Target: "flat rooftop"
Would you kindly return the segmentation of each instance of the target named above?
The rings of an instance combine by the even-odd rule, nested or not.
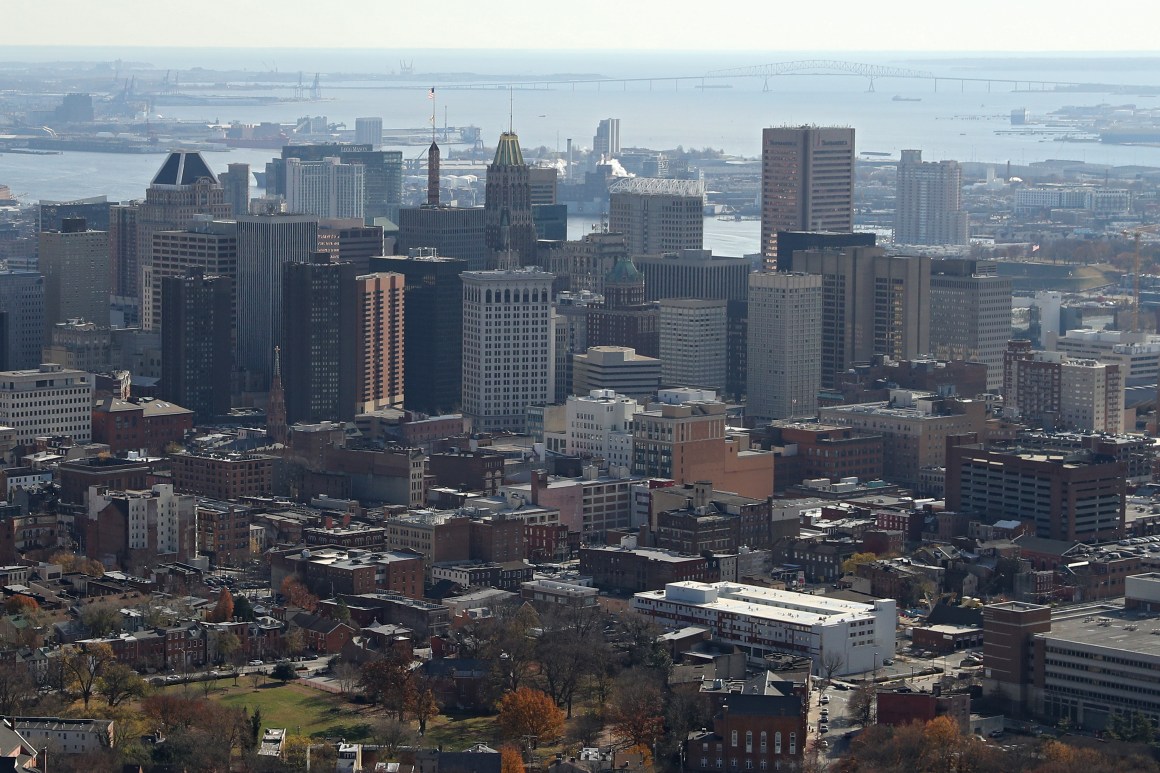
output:
[[[1054,615],[1050,632],[1035,635],[1039,638],[1051,641],[1071,642],[1089,648],[1097,648],[1130,652],[1160,661],[1160,615],[1138,612],[1108,605],[1100,605]]]
[[[729,582],[709,583],[684,581],[669,584],[662,590],[637,593],[635,597],[683,603],[727,613],[802,625],[829,624],[873,617],[881,605],[855,602],[828,596],[820,596]]]

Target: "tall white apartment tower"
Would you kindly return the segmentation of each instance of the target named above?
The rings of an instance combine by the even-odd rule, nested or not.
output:
[[[462,405],[464,414],[471,419],[474,431],[526,431],[527,406],[548,404],[554,401],[554,343],[551,301],[552,274],[530,266],[526,268],[463,272],[463,368]]]
[[[920,150],[903,150],[897,169],[897,190],[894,240],[896,244],[917,245],[963,245],[968,243],[968,215],[962,207],[961,193],[962,181],[961,168],[957,161],[923,162]]]
[[[822,346],[823,276],[814,274],[765,272],[749,274],[749,322],[748,337],[747,414],[760,420],[769,420],[811,415],[815,412],[818,392],[821,386]]]
[[[332,157],[319,161],[303,161],[294,157],[286,159],[285,177],[287,210],[294,214],[311,214],[321,218],[342,219],[363,219],[364,213],[365,167],[361,164],[341,163],[339,159]]]
[[[362,117],[356,118],[355,125],[355,144],[367,144],[371,145],[373,150],[379,149],[382,144],[383,132],[383,119],[380,117]]]

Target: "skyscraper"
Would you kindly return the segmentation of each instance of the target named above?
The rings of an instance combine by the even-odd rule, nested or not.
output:
[[[463,413],[472,420],[474,431],[525,431],[527,406],[551,402],[554,391],[553,366],[553,333],[551,315],[551,286],[553,275],[534,268],[470,272],[463,272]]]
[[[65,201],[55,201],[41,200],[38,204],[38,231],[61,231],[65,219],[80,218],[84,219],[91,230],[108,231],[110,226],[110,209],[111,205],[106,196],[101,196]]]
[[[282,157],[267,164],[267,194],[286,195],[286,161],[295,158],[305,161],[320,161],[329,157],[338,157],[342,164],[358,164],[364,167],[364,190],[363,199],[364,219],[371,224],[375,218],[384,217],[396,222],[402,198],[402,152],[396,151],[374,150],[370,144],[327,143],[314,145],[292,145],[283,147]]]
[[[49,341],[49,332],[56,323],[75,318],[82,318],[104,327],[109,326],[110,290],[109,241],[107,232],[88,230],[84,218],[65,218],[60,231],[44,231],[39,234],[39,267],[44,276],[45,299],[44,340]]]
[[[503,268],[535,265],[537,236],[531,206],[530,172],[523,158],[517,135],[513,132],[503,132],[500,137],[492,164],[488,165],[485,189],[485,243],[490,253],[490,260],[493,266]]]
[[[138,227],[137,218],[140,205],[139,201],[130,203],[113,205],[110,210],[109,245],[112,275],[112,295],[140,301],[139,287],[141,267],[139,255],[142,249],[138,242]]]
[[[287,264],[283,269],[283,332],[281,350],[287,423],[351,420],[356,413],[356,318],[360,310],[355,266],[349,263],[333,262],[330,253],[313,253],[309,262]]]
[[[192,271],[200,271],[207,275],[228,277],[231,281],[231,292],[237,273],[237,224],[233,221],[210,220],[200,215],[187,229],[170,231],[153,231],[150,253],[153,257],[151,265],[144,268],[143,273],[141,320],[144,330],[161,330],[164,303],[163,284],[165,278],[186,276]]]
[[[962,180],[961,169],[957,161],[922,162],[920,150],[903,150],[897,169],[897,186],[894,240],[895,244],[920,245],[963,245],[968,243],[968,216],[962,207],[961,194]]]
[[[484,270],[487,266],[490,254],[486,238],[488,213],[481,207],[468,208],[439,205],[400,209],[399,214],[399,230],[396,243],[396,253],[406,254],[415,249],[433,248],[440,255],[467,260],[469,270]]]
[[[987,389],[998,392],[1003,387],[1003,364],[1007,343],[1011,339],[1012,279],[996,275],[997,265],[991,261],[956,259],[931,261],[930,306],[934,311],[930,318],[930,353],[940,359],[982,362],[987,365]]]
[[[386,407],[398,407],[403,405],[405,386],[405,318],[404,299],[405,279],[402,274],[382,272],[362,275],[356,278],[357,295],[355,340],[356,346],[355,361],[356,412],[367,412]]]
[[[355,144],[361,144],[370,145],[373,150],[377,150],[381,146],[383,137],[383,121],[381,117],[358,117],[355,122]]]
[[[855,131],[851,128],[804,127],[764,128],[762,139],[762,204],[761,249],[767,268],[776,269],[778,231],[820,231],[849,232],[853,230],[853,195]]]
[[[231,206],[234,216],[249,214],[250,190],[250,165],[245,163],[230,163],[227,168],[227,172],[220,176],[220,181],[223,187],[224,197],[227,203]]]
[[[161,394],[165,399],[194,411],[195,421],[201,423],[229,413],[232,381],[229,376],[233,371],[233,333],[234,295],[232,278],[224,276],[208,276],[196,269],[185,276],[166,276],[161,283],[164,313],[161,320],[162,360]]]
[[[318,224],[316,217],[304,215],[252,215],[237,218],[237,247],[236,326],[236,366],[248,375],[242,386],[244,391],[265,393],[268,389],[272,368],[274,347],[282,343],[282,268],[289,263],[305,263],[316,249]]]
[[[384,232],[382,226],[364,226],[353,221],[332,220],[319,222],[318,241],[318,251],[332,253],[340,262],[350,262],[356,265],[360,274],[370,272],[370,259],[384,255]]]
[[[152,264],[152,232],[188,229],[197,215],[207,215],[213,219],[227,219],[233,216],[232,207],[225,199],[223,188],[198,152],[174,151],[168,155],[146,191],[146,197],[137,210],[137,278],[134,285],[140,292],[140,281],[144,268]]]
[[[295,158],[288,158],[285,163],[286,209],[293,214],[311,214],[323,218],[355,218],[360,219],[364,218],[365,169],[361,164],[341,163],[337,157],[329,157],[320,161],[305,161]]]
[[[460,274],[469,267],[465,260],[439,256],[400,257],[375,258],[371,260],[371,270],[398,273],[404,277],[404,408],[433,415],[452,411],[460,405],[462,388],[463,324],[463,287]]]
[[[0,270],[0,310],[5,316],[3,333],[0,337],[0,371],[32,369],[40,364],[46,327],[44,319],[45,288],[43,274],[22,270]]]
[[[612,346],[631,347],[643,356],[655,358],[659,353],[659,308],[655,302],[645,302],[645,278],[628,257],[622,257],[605,276],[603,282],[603,300],[588,305],[586,339],[587,347]]]
[[[727,300],[666,299],[659,302],[659,352],[662,368],[661,384],[667,386],[684,386],[723,390],[726,383],[727,349]]]
[[[703,248],[704,186],[702,181],[636,177],[619,180],[609,187],[609,227],[612,232],[626,234],[628,252],[631,256],[676,253],[686,249],[699,250]]]
[[[878,247],[854,247],[849,249],[796,251],[793,256],[793,271],[822,275],[824,325],[822,333],[822,386],[829,389],[837,385],[838,375],[855,363],[869,362],[876,353],[895,359],[912,359],[930,352],[931,305],[930,301],[931,263],[929,257],[888,256]]]
[[[821,345],[823,325],[823,276],[809,274],[761,272],[749,274],[747,380],[747,415],[760,421],[813,415],[816,406],[822,368]]]
[[[620,118],[609,118],[599,121],[593,141],[593,156],[598,158],[603,157],[609,160],[619,155],[621,150],[620,139]]]

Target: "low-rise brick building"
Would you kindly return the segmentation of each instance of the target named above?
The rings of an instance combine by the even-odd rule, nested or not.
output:
[[[180,442],[193,427],[193,411],[172,403],[153,398],[143,398],[131,397],[127,399],[108,397],[97,403],[92,409],[92,437],[94,442],[107,444],[112,452],[146,450],[151,453],[161,454],[169,444]]]
[[[273,492],[273,473],[275,457],[262,454],[187,454],[171,456],[174,487],[178,491],[221,500],[268,496]]]

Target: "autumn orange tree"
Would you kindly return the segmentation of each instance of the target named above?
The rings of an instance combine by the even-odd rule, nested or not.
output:
[[[219,594],[218,600],[209,617],[209,621],[218,623],[231,621],[233,617],[234,603],[232,595],[227,588],[222,588]]]
[[[18,594],[10,597],[5,601],[4,606],[5,611],[10,615],[18,615],[27,612],[33,612],[39,609],[39,604],[33,597]]]
[[[525,768],[521,753],[516,747],[509,745],[505,745],[500,748],[501,758],[501,773],[524,773]]]
[[[516,740],[528,736],[535,736],[539,742],[554,741],[562,735],[564,726],[564,713],[546,693],[530,688],[522,687],[504,694],[499,703],[499,714],[497,720],[502,736],[509,740]]]
[[[317,608],[319,600],[317,596],[313,595],[301,581],[292,576],[288,576],[283,581],[280,587],[281,593],[290,605],[299,607],[309,612],[313,613]]]

